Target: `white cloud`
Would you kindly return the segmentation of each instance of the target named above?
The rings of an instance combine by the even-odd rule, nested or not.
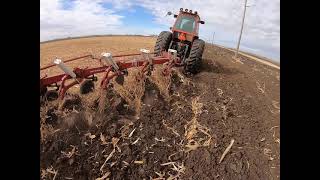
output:
[[[105,3],[110,3],[112,4],[114,9],[119,10],[128,9],[134,5],[134,2],[133,1],[125,0],[104,0]]]
[[[121,20],[123,17],[116,14],[111,10],[105,9],[100,3],[103,1],[78,0],[74,1],[71,9],[64,9],[62,1],[58,0],[40,0],[40,40],[43,41],[58,38],[72,36],[77,36],[99,34],[109,34],[124,33],[120,28],[122,24]]]

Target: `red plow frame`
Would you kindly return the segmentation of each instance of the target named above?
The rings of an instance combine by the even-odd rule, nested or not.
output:
[[[45,76],[40,78],[40,95],[43,96],[47,93],[49,87],[56,87],[56,90],[60,99],[64,99],[64,97],[68,89],[77,84],[81,84],[85,80],[89,79],[90,80],[95,81],[98,79],[93,75],[100,73],[105,73],[102,79],[100,86],[101,88],[106,89],[111,79],[116,77],[121,76],[128,74],[127,69],[141,67],[140,72],[144,74],[150,75],[153,69],[153,65],[161,64],[165,64],[165,67],[162,73],[165,76],[170,74],[172,67],[177,66],[181,66],[181,62],[180,58],[176,56],[176,50],[170,50],[170,48],[168,52],[163,51],[160,56],[153,56],[155,53],[151,53],[147,50],[141,49],[141,53],[129,54],[125,54],[121,55],[113,56],[109,53],[104,53],[101,58],[96,58],[92,55],[87,55],[70,59],[68,60],[55,62],[55,64],[50,65],[40,68],[40,71],[56,66],[60,67],[65,73],[49,77]],[[93,60],[97,60],[101,63],[99,67],[87,68],[79,68],[77,67],[72,70],[65,66],[64,63],[81,60],[85,58],[90,58]],[[113,58],[119,58],[136,56],[141,55],[138,59],[126,61],[114,61]],[[66,84],[67,80],[70,80],[73,79],[72,83]]]

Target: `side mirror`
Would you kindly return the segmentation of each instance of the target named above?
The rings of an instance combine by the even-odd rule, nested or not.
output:
[[[169,16],[172,15],[172,12],[169,11],[169,13],[168,11],[166,15],[168,16],[169,14]]]
[[[174,18],[177,18],[179,16],[175,14],[174,13]]]
[[[199,21],[200,24],[205,24],[205,22],[203,21]]]

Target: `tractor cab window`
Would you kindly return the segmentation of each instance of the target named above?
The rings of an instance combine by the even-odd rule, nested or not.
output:
[[[182,17],[179,19],[178,20],[176,24],[175,23],[175,28],[181,30],[191,33],[194,31],[195,25],[195,19],[191,17],[187,17],[186,16]]]

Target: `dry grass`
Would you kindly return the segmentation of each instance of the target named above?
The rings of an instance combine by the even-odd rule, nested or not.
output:
[[[172,81],[172,72],[171,74],[167,76],[163,76],[162,73],[164,66],[158,65],[158,67],[157,65],[152,73],[152,76],[150,78],[151,81],[156,84],[159,89],[160,93],[164,98],[165,100],[169,101],[171,97],[170,96],[170,88]]]
[[[265,83],[262,84],[262,85],[257,81],[256,80],[256,85],[259,92],[263,94],[265,93]]]
[[[52,134],[52,133],[56,132],[52,126],[52,125],[45,123],[47,117],[48,117],[46,113],[47,113],[50,108],[52,108],[57,105],[58,102],[54,102],[46,104],[45,105],[40,107],[40,137],[41,141],[44,141],[48,135]]]
[[[51,166],[52,167],[45,169],[47,170],[42,169],[41,172],[41,178],[46,178],[50,174],[54,175],[53,178],[53,180],[55,179],[58,172],[58,170],[53,170],[55,169]]]
[[[142,105],[142,101],[141,100],[144,94],[145,90],[145,84],[146,76],[140,73],[139,69],[130,69],[129,72],[129,76],[125,78],[124,84],[122,86],[117,84],[114,85],[114,88],[121,97],[124,98],[127,103],[128,103],[129,107],[134,108],[138,115],[140,113]]]
[[[181,81],[183,85],[185,85],[190,86],[190,85],[194,87],[195,87],[195,85],[191,80],[191,79],[184,76],[182,72],[177,70],[178,71],[174,71],[180,79],[180,83]]]

